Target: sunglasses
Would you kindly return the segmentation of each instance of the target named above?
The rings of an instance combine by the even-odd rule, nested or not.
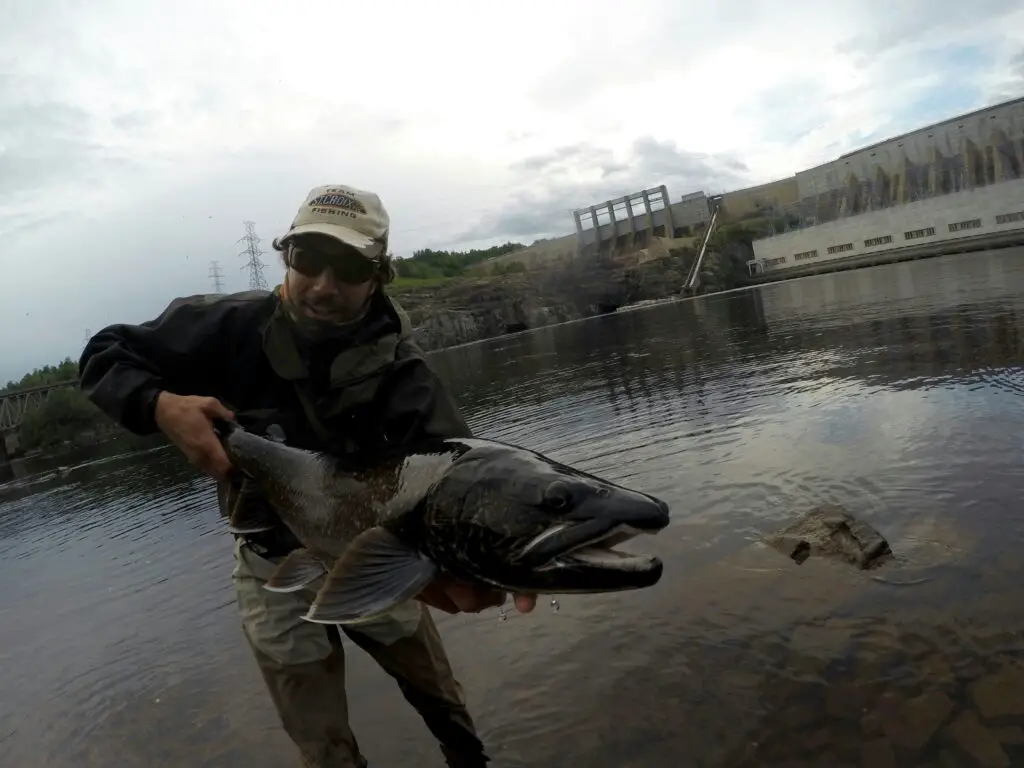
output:
[[[330,269],[337,280],[343,283],[355,285],[365,283],[373,277],[379,266],[378,260],[365,257],[353,250],[347,250],[343,253],[331,254],[312,249],[291,245],[288,252],[287,265],[306,277],[316,277],[326,269]]]

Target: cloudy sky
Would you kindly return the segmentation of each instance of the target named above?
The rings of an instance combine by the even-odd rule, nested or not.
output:
[[[664,183],[673,198],[698,189],[713,193],[778,178],[885,135],[1024,93],[1024,6],[1015,0],[806,1],[730,0],[534,1],[499,4],[467,0],[401,0],[207,1],[93,0],[10,0],[0,30],[0,231],[6,289],[0,317],[0,382],[80,350],[86,333],[113,322],[138,322],[157,314],[173,296],[211,290],[210,262],[217,259],[228,291],[248,286],[239,252],[244,220],[252,220],[265,243],[285,228],[310,186],[344,182],[381,193],[392,215],[394,251],[403,256],[420,247],[469,247],[569,233],[575,207]],[[272,252],[264,258],[271,283],[281,276]]]

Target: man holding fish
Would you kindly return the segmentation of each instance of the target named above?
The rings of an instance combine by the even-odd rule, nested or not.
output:
[[[413,340],[407,317],[382,288],[396,276],[387,250],[390,218],[377,195],[345,185],[326,185],[311,190],[287,233],[273,242],[287,267],[283,285],[271,292],[253,291],[225,296],[198,296],[174,300],[158,318],[140,325],[115,324],[99,332],[89,342],[80,360],[81,387],[94,403],[128,429],[141,435],[161,430],[194,465],[217,480],[220,510],[226,518],[240,505],[260,505],[259,494],[237,476],[213,428],[214,419],[237,421],[250,431],[282,437],[292,446],[364,457],[429,438],[471,436],[451,397]],[[287,592],[264,589],[275,568],[301,545],[284,525],[270,530],[236,535],[234,581],[242,627],[285,729],[299,749],[305,765],[328,768],[368,765],[348,724],[343,650],[337,627],[303,620],[315,593],[308,589]],[[478,611],[504,603],[507,594],[439,577],[418,595],[382,619],[342,630],[392,676],[439,742],[448,766],[482,766],[488,762],[426,603],[450,613]],[[517,610],[532,611],[536,597],[515,595]]]

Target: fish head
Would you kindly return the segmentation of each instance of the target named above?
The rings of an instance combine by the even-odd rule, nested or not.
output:
[[[654,534],[669,525],[669,509],[662,500],[572,468],[526,449],[483,441],[467,441],[470,448],[456,458],[434,485],[423,504],[423,549],[439,566],[457,578],[479,581],[510,591],[546,593],[582,593],[607,592],[651,586],[659,580],[664,566],[656,556],[627,554],[612,547],[641,533]]]

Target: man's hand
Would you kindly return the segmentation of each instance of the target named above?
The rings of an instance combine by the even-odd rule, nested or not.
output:
[[[449,614],[462,612],[477,613],[488,608],[502,606],[507,598],[507,593],[500,590],[483,588],[453,580],[443,576],[437,579],[418,595],[418,599]],[[534,610],[536,602],[536,595],[516,594],[514,600],[516,609],[524,614]]]
[[[196,396],[183,396],[164,391],[159,394],[156,404],[155,417],[157,425],[184,454],[190,463],[202,471],[218,480],[225,480],[231,469],[231,464],[213,429],[212,419],[217,418],[229,421],[234,421],[234,414],[215,398]]]

